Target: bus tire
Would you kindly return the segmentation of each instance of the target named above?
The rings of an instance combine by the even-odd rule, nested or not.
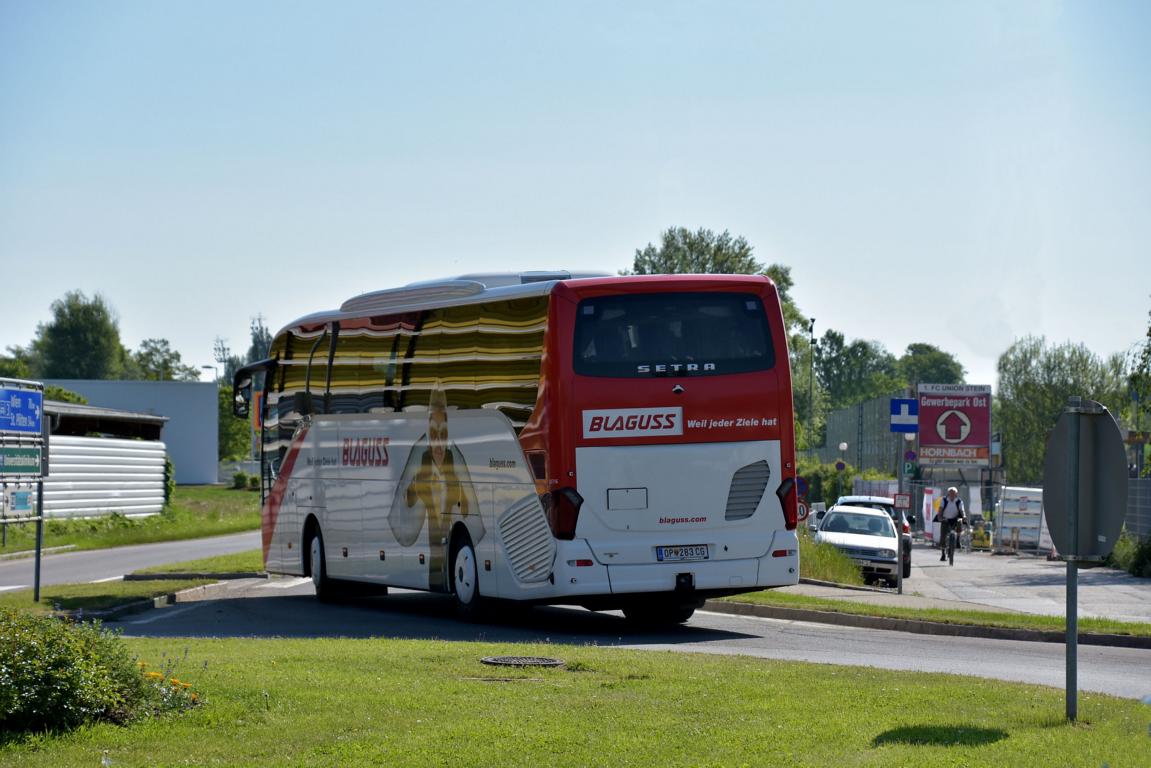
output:
[[[326,571],[326,561],[321,530],[317,526],[313,530],[308,542],[309,572],[314,586],[317,599],[323,602],[332,602],[335,598],[334,586]]]
[[[670,626],[686,623],[692,616],[697,606],[693,604],[667,603],[658,602],[651,604],[639,604],[623,607],[624,616],[630,623],[643,626]]]
[[[478,576],[478,563],[474,548],[469,536],[464,532],[453,539],[453,545],[451,551],[451,590],[455,596],[458,615],[464,620],[471,621],[479,619],[483,612],[483,599],[480,592]]]

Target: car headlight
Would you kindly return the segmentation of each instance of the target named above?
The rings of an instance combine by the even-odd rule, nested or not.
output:
[[[877,554],[881,557],[886,558],[892,558],[896,557],[896,553],[894,550],[886,549],[880,549]]]

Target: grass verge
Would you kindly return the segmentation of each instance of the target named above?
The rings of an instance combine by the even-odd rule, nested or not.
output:
[[[128,518],[118,514],[89,519],[53,519],[45,522],[43,547],[70,545],[83,550],[156,542],[199,538],[255,530],[260,526],[259,495],[245,490],[235,490],[218,486],[177,486],[171,502],[161,514],[140,518]],[[0,553],[30,550],[35,546],[35,524],[8,525],[7,547],[0,549]]]
[[[942,609],[923,609],[822,598],[768,590],[760,592],[747,593],[725,599],[729,601],[759,604],[870,616],[910,619],[956,624],[1052,631],[1064,631],[1063,617],[1026,614]],[[1151,636],[1151,624],[1079,617],[1078,622],[1079,632],[1130,635],[1144,637]]]
[[[264,572],[264,565],[262,552],[259,548],[248,551],[193,560],[150,567],[136,571],[137,574],[184,573],[202,573],[206,574],[219,573]]]
[[[33,603],[33,589],[24,589],[0,593],[0,606],[39,613],[47,613],[55,610],[68,611],[93,611],[106,610],[144,599],[172,593],[180,590],[212,583],[211,579],[193,580],[120,581],[42,586],[41,591],[41,602]]]
[[[816,542],[806,528],[800,528],[798,537],[800,546],[800,576],[805,578],[848,585],[863,585],[864,583],[859,567],[837,548],[829,544]]]
[[[121,727],[101,724],[66,734],[8,738],[0,744],[0,762],[7,766],[84,767],[99,764],[104,753],[114,766],[174,765],[347,766],[569,766],[910,765],[955,766],[1142,764],[1146,757],[1151,709],[1138,702],[1082,693],[1077,726],[1063,722],[1064,694],[1058,689],[948,676],[693,654],[641,652],[583,646],[503,645],[416,640],[222,640],[136,639],[127,641],[132,651],[151,666],[170,665],[201,694],[202,705],[181,715]],[[486,667],[479,659],[495,655],[562,656],[566,669]]]

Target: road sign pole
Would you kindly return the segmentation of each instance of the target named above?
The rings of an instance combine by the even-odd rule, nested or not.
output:
[[[1066,567],[1066,714],[1068,721],[1073,722],[1077,719],[1077,567],[1078,541],[1080,446],[1080,419],[1081,399],[1073,396],[1069,401],[1069,411],[1073,416],[1070,426],[1070,444],[1068,464],[1068,494],[1069,512],[1067,525],[1069,546],[1064,555]]]
[[[43,541],[43,523],[44,513],[43,490],[43,480],[37,482],[37,510],[34,573],[34,602],[38,603],[40,599],[41,565]]]

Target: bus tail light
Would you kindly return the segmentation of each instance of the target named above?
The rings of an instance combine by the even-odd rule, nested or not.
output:
[[[570,540],[574,539],[579,510],[584,500],[575,489],[568,487],[563,487],[544,494],[541,498],[549,525],[555,538],[562,540]]]
[[[785,526],[786,530],[795,530],[797,526],[798,513],[795,483],[794,478],[788,477],[782,481],[777,491],[777,495],[780,500],[784,514]]]

